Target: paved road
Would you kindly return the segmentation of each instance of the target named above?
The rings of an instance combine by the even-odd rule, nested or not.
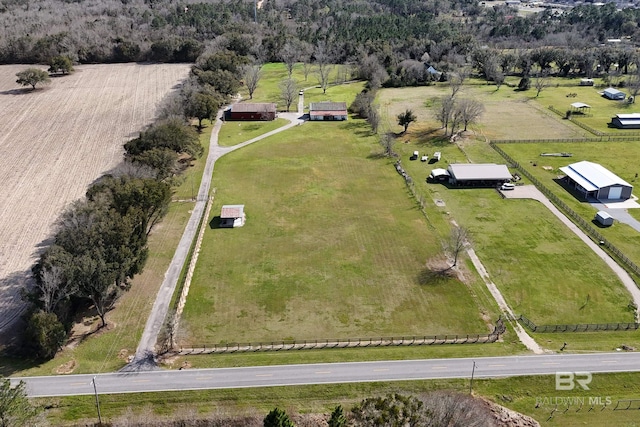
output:
[[[189,250],[196,235],[210,192],[210,185],[215,163],[217,159],[230,152],[241,148],[267,137],[295,126],[303,124],[304,120],[296,113],[279,113],[279,117],[287,119],[290,123],[277,129],[245,142],[231,147],[222,147],[218,145],[218,135],[223,122],[221,120],[223,109],[218,112],[210,141],[210,148],[196,202],[189,220],[166,273],[147,321],[133,361],[123,369],[127,371],[134,371],[156,369],[155,359],[155,347],[159,333],[163,326],[168,312],[171,299],[175,291],[180,273],[186,261]]]
[[[263,387],[320,384],[457,378],[470,378],[474,360],[476,364],[475,378],[485,378],[530,375],[553,375],[557,372],[640,372],[640,353],[600,353],[584,355],[561,354],[549,355],[448,359],[338,363],[275,366],[167,371],[122,372],[96,375],[97,390],[101,394],[239,388]],[[12,378],[12,383],[21,380],[26,382],[28,396],[35,397],[86,395],[94,393],[91,383],[94,374],[65,376]],[[552,379],[549,387],[553,387]]]

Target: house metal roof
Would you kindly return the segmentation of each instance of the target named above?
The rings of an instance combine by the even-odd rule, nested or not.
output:
[[[576,108],[591,108],[591,106],[587,104],[580,102],[576,102],[571,104],[571,107]]]
[[[239,112],[243,113],[248,112],[248,113],[255,112],[276,112],[276,103],[237,103],[231,105],[231,112]]]
[[[623,120],[632,119],[640,120],[640,113],[629,113],[627,114],[616,114],[616,118]]]
[[[220,218],[224,219],[225,218],[241,218],[244,214],[244,205],[223,205],[222,208]]]
[[[510,180],[512,176],[506,165],[490,164],[450,164],[448,167],[449,174],[457,180]]]
[[[611,87],[604,90],[604,93],[613,94],[617,94],[624,93],[614,88]]]
[[[632,187],[631,185],[599,164],[594,163],[587,161],[581,161],[559,169],[563,172],[587,191],[595,191],[601,188],[617,185]]]
[[[316,111],[321,112],[331,111],[332,112],[347,112],[347,107],[346,102],[316,102],[314,103],[310,103],[310,112],[316,113]]]

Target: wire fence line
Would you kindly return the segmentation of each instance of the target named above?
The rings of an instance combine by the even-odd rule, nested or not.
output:
[[[585,324],[561,324],[541,325],[537,325],[532,321],[523,315],[520,315],[517,319],[520,323],[528,328],[533,332],[538,332],[542,333],[551,332],[583,332],[606,331],[635,331],[640,327],[640,323],[607,323]]]
[[[257,352],[303,350],[347,348],[386,347],[456,344],[475,344],[494,343],[500,338],[500,331],[495,331],[487,334],[446,335],[424,336],[383,337],[375,338],[344,338],[320,340],[285,340],[268,342],[248,343],[227,343],[186,347],[181,346],[173,350],[182,355],[231,353],[246,352]]]
[[[525,176],[559,209],[583,230],[587,234],[594,240],[607,250],[613,256],[629,271],[640,276],[640,267],[632,261],[620,250],[597,231],[585,220],[552,192],[537,179],[499,147],[496,141],[491,141],[490,146],[495,150],[516,169]]]
[[[573,114],[569,115],[565,112],[559,110],[552,106],[549,106],[548,109],[553,112],[562,117],[564,117],[588,132],[600,137],[601,141],[608,140],[637,140],[640,136],[640,132],[626,132],[622,135],[615,133],[609,133],[600,131],[593,128],[583,123],[575,118]]]

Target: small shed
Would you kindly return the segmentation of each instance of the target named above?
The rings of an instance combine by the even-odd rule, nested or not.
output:
[[[628,113],[626,114],[616,114],[616,116],[612,118],[610,125],[617,128],[622,129],[640,129],[640,113]]]
[[[309,110],[310,120],[315,121],[342,121],[347,120],[347,107],[346,102],[316,102],[310,104]]]
[[[600,225],[605,226],[609,226],[613,225],[614,219],[610,214],[604,211],[598,211],[595,216],[594,220],[600,224]]]
[[[587,104],[580,102],[575,102],[571,104],[571,112],[581,114],[585,115],[590,112],[591,106]]]
[[[583,78],[585,79],[581,79],[579,85],[582,86],[594,86],[594,80],[589,78]]]
[[[603,96],[606,98],[613,100],[624,100],[626,96],[626,94],[614,88],[610,87],[603,91]]]
[[[227,119],[232,120],[261,121],[271,121],[275,119],[277,109],[275,103],[236,103],[231,105]]]
[[[230,228],[241,227],[245,224],[246,218],[244,211],[244,205],[223,205],[222,208],[220,218],[221,218],[220,227],[225,228]]]

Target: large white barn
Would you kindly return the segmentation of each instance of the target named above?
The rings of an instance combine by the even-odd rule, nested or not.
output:
[[[582,161],[560,168],[560,169],[566,176],[565,178],[570,185],[586,197],[591,197],[598,200],[625,200],[631,197],[633,186],[599,164],[586,161]]]

